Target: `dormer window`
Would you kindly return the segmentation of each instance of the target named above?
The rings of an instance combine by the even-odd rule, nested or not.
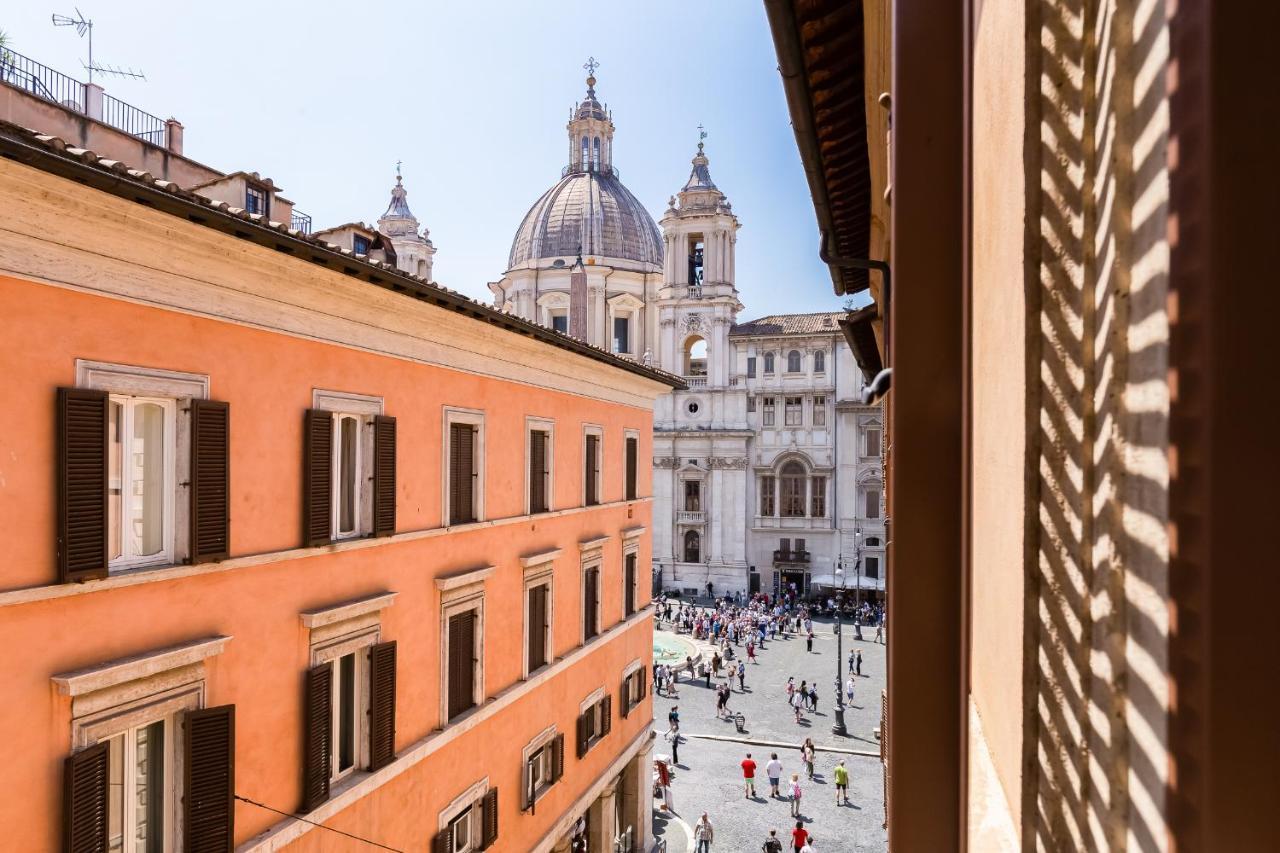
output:
[[[267,190],[260,186],[249,184],[246,188],[245,210],[251,214],[259,214],[267,217],[269,210],[269,196]]]
[[[360,235],[354,235],[353,240],[353,250],[355,254],[359,254],[368,255],[370,249],[371,243],[369,239]]]

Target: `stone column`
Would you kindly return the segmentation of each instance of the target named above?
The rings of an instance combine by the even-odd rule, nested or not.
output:
[[[633,808],[629,808],[627,813],[635,829],[634,839],[636,853],[648,853],[653,843],[652,826],[653,803],[652,796],[652,779],[653,771],[652,756],[655,740],[650,738],[637,754],[629,768],[634,783],[627,786],[629,790],[634,789],[634,796],[630,798]]]
[[[556,842],[552,849],[553,853],[567,853],[570,851],[572,844],[572,836],[570,832]]]
[[[589,811],[589,831],[588,846],[590,851],[612,851],[614,838],[617,830],[615,824],[616,809],[615,800],[618,780],[614,779],[608,782],[597,799],[591,805]]]

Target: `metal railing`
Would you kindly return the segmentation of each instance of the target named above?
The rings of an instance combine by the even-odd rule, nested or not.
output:
[[[700,524],[704,522],[704,511],[695,511],[679,510],[677,513],[677,523],[684,523]]]
[[[312,229],[312,219],[309,215],[300,212],[295,209],[292,213],[290,226],[292,230],[298,231],[304,234],[310,234]]]
[[[102,97],[102,122],[159,147],[165,147],[165,122],[160,118],[104,93]]]
[[[38,97],[83,114],[85,110],[85,85],[79,81],[8,49],[2,49],[0,53],[0,81]]]
[[[810,562],[810,552],[806,551],[784,550],[774,550],[773,555],[774,563],[806,563]]]
[[[620,171],[615,167],[602,167],[593,165],[584,168],[574,163],[562,168],[561,177],[566,177],[571,174],[578,173],[591,173],[605,175],[610,175],[620,180]]]

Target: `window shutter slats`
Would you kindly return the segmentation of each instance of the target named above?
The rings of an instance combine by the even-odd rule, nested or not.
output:
[[[185,782],[183,793],[185,812],[185,839],[184,850],[188,853],[231,853],[234,846],[234,805],[235,705],[225,705],[187,712],[186,717]]]
[[[602,723],[600,737],[607,736],[611,730],[611,696],[605,695],[601,701],[601,717]]]
[[[332,414],[326,411],[313,409],[306,412],[304,423],[304,483],[303,506],[304,544],[309,547],[327,544],[331,541],[332,447]]]
[[[563,776],[564,760],[564,738],[563,734],[558,734],[554,737],[552,745],[553,749],[552,754],[552,782],[558,781]]]
[[[374,419],[373,486],[373,532],[375,536],[388,536],[395,533],[396,524],[397,471],[396,466],[397,444],[397,427],[395,417],[378,415]]]
[[[576,754],[579,759],[585,756],[587,749],[587,719],[586,714],[581,714],[577,717],[576,724]]]
[[[647,695],[647,691],[649,680],[648,667],[642,664],[638,674],[638,687],[637,702],[644,699]]]
[[[530,513],[537,513],[546,512],[548,508],[547,491],[546,487],[547,477],[547,456],[546,451],[547,433],[540,430],[535,430],[530,433]]]
[[[474,446],[475,428],[469,424],[450,424],[450,524],[470,523],[475,520],[474,505]]]
[[[190,480],[191,562],[196,563],[226,559],[229,555],[229,404],[219,401],[192,399],[191,404],[191,463]]]
[[[109,742],[103,741],[66,758],[64,765],[64,781],[63,848],[66,853],[107,853],[109,822]]]
[[[104,391],[60,387],[57,394],[58,498],[57,563],[61,582],[80,581],[106,577],[108,572],[108,479],[109,397]]]
[[[629,436],[626,440],[626,500],[635,500],[637,495],[637,467],[638,439]]]
[[[395,756],[395,733],[397,658],[397,648],[395,640],[374,645],[370,652],[370,770],[377,770],[391,763]]]
[[[529,632],[529,671],[539,668],[547,662],[546,638],[547,604],[547,588],[544,584],[530,589],[529,602],[528,628]]]
[[[435,836],[432,846],[432,853],[453,853],[453,838],[452,827],[447,827]]]
[[[586,444],[584,464],[586,475],[586,497],[585,504],[590,506],[598,504],[598,436],[589,434],[586,438]]]
[[[481,849],[487,849],[496,842],[498,835],[498,788],[491,788],[486,793],[482,801],[482,838]]]
[[[630,686],[631,676],[624,676],[621,681],[621,685],[619,693],[620,703],[620,716],[625,719],[628,715],[631,707],[630,698]]]
[[[593,568],[586,571],[584,581],[585,588],[584,593],[584,638],[589,639],[597,635],[598,629],[597,619],[598,585],[598,570]]]
[[[328,799],[331,755],[331,708],[332,664],[324,663],[307,671],[305,683],[305,712],[303,786],[303,803],[300,811],[306,814]]]
[[[635,613],[636,577],[636,554],[629,554],[625,557],[624,580],[625,584],[624,603],[625,615],[629,617]]]
[[[475,644],[474,627],[474,611],[468,611],[451,617],[449,627],[450,632],[449,647],[449,679],[448,715],[451,719],[474,705]]]

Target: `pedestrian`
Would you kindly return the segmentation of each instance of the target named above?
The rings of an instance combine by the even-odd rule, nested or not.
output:
[[[671,790],[671,782],[670,769],[666,761],[655,761],[658,771],[658,779],[663,801],[660,809],[664,811],[674,812],[674,805]]]
[[[668,718],[669,726],[678,726],[679,720],[678,705],[673,705],[668,713]]]
[[[720,671],[722,664],[722,658],[718,652],[713,655],[712,662],[712,670],[717,679],[720,675]]]
[[[851,675],[855,673],[855,652],[851,650],[848,657],[848,670]]]
[[[812,710],[816,715],[818,712],[818,700],[819,696],[815,685],[810,687],[810,697]]]
[[[745,676],[746,670],[745,663],[739,660],[737,674],[740,691],[745,692]]]
[[[703,662],[702,666],[706,681],[706,685],[709,689],[711,685],[713,667]]]
[[[855,693],[855,678],[851,675],[847,681],[845,686],[846,696],[846,703],[852,705]]]
[[[800,853],[817,853],[815,848],[816,842],[814,837],[811,833],[807,839],[805,844],[800,848]]]
[[[679,727],[678,722],[673,722],[671,726],[664,736],[671,743],[672,753],[672,763],[679,766],[678,751],[678,745],[680,741]]]
[[[798,725],[801,721],[802,717],[801,709],[802,705],[802,694],[798,691],[796,691],[791,698],[791,703],[794,710],[795,720]]]
[[[755,656],[755,644],[749,641],[746,648],[748,660],[749,660],[753,663],[758,663]]]
[[[771,790],[770,795],[771,798],[780,798],[779,786],[783,768],[776,752],[771,754],[771,760],[766,766],[766,774],[769,780]]]
[[[783,849],[781,841],[777,837],[777,829],[771,829],[768,836],[762,845],[762,853],[782,853]]]
[[[792,704],[792,700],[795,690],[794,677],[789,677],[785,686],[787,704]]]
[[[857,648],[856,653],[856,673],[859,677],[863,674],[861,672],[862,660],[862,650]]]
[[[814,779],[814,766],[816,755],[816,749],[811,738],[806,738],[801,749],[803,763],[809,780]]]
[[[802,821],[797,820],[795,828],[792,831],[792,841],[794,853],[800,853],[808,840],[808,833],[804,828]]]
[[[813,642],[814,636],[811,630],[806,635],[806,650],[811,653],[813,650]]]
[[[850,804],[847,792],[848,790],[848,771],[845,766],[845,760],[841,759],[834,769],[834,775],[836,794],[836,804],[840,805],[842,796],[845,806]]]
[[[789,789],[791,805],[791,815],[794,817],[800,817],[800,803],[802,795],[801,787],[799,781],[799,775],[796,773],[792,773]]]
[[[710,853],[714,832],[706,812],[703,812],[699,820],[694,827],[694,838],[696,842],[696,853]]]
[[[876,631],[874,639],[876,643],[883,643],[883,628],[882,623],[878,621],[876,625]]]
[[[727,706],[728,696],[728,683],[717,686],[717,695],[716,714],[718,719],[722,719]]]
[[[744,778],[745,798],[754,798],[755,794],[754,781],[754,775],[757,765],[753,759],[751,754],[747,753],[745,758],[741,763]]]

